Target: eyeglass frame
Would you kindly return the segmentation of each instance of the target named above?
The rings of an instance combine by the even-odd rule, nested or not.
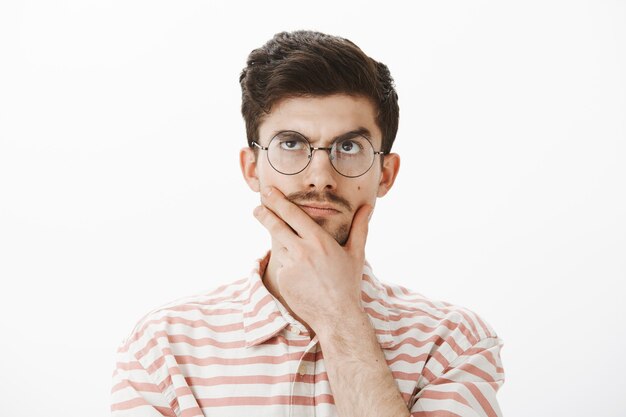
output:
[[[310,164],[313,158],[314,151],[321,150],[327,151],[329,159],[334,170],[339,174],[347,178],[357,178],[366,174],[374,164],[376,154],[385,156],[390,153],[383,151],[378,151],[374,150],[374,147],[370,138],[361,133],[355,132],[350,132],[362,137],[368,141],[373,151],[373,157],[370,166],[361,174],[354,176],[349,176],[342,173],[336,168],[332,161],[331,151],[333,146],[342,138],[340,137],[337,138],[332,142],[330,147],[314,147],[306,136],[299,132],[292,130],[283,130],[276,133],[269,141],[268,145],[279,135],[285,133],[294,133],[302,137],[306,142],[309,148],[308,157],[308,161],[304,167],[299,171],[289,174],[280,171],[271,163],[269,156],[269,152],[267,152],[267,159],[271,167],[277,172],[283,175],[296,175],[304,171]],[[269,151],[269,147],[263,147],[256,141],[251,141],[251,145],[254,145],[258,148],[265,151]]]

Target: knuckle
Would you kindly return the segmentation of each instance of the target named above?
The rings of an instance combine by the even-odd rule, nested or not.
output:
[[[271,226],[275,225],[276,222],[275,217],[272,212],[268,209],[265,209],[264,212],[263,217],[264,223],[270,226]]]
[[[261,208],[257,208],[254,213],[255,218],[260,222],[260,223],[265,224],[265,218],[266,214],[264,210]]]

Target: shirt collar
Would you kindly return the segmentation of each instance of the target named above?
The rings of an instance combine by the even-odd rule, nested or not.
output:
[[[272,296],[263,283],[262,278],[270,258],[271,252],[268,252],[265,257],[256,261],[250,275],[242,297],[243,305],[242,311],[243,317],[242,321],[245,333],[245,347],[258,345],[270,339],[290,324],[297,328],[305,329],[303,325],[295,320],[281,303]],[[361,288],[362,304],[375,330],[378,341],[382,348],[391,348],[394,344],[389,320],[388,305],[388,295],[383,285],[375,278],[370,265],[366,262],[364,267]]]
[[[262,281],[262,277],[269,262],[271,252],[268,252],[264,258],[257,260],[249,277],[246,289],[243,295],[243,318],[242,320],[245,333],[246,347],[254,346],[262,343],[274,336],[288,325],[287,313],[278,308],[279,301],[275,299],[267,289]]]

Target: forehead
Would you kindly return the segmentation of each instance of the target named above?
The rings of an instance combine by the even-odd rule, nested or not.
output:
[[[273,106],[268,115],[264,118],[259,127],[259,141],[268,141],[278,132],[284,130],[292,130],[302,133],[312,142],[330,142],[336,137],[350,131],[364,130],[368,131],[374,144],[381,144],[381,133],[376,123],[374,106],[370,100],[364,97],[339,94],[330,96],[316,97],[299,97],[283,99]]]

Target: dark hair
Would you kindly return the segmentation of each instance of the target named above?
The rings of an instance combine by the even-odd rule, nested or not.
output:
[[[252,141],[258,140],[258,128],[264,117],[278,101],[286,98],[305,96],[324,96],[341,93],[369,98],[373,103],[377,112],[376,122],[382,133],[382,151],[386,153],[390,151],[398,129],[399,113],[398,99],[392,78],[387,66],[370,58],[357,46],[347,39],[312,31],[279,32],[264,45],[249,54],[246,68],[241,72],[240,81],[242,92],[242,114],[245,121],[248,144],[252,147]]]

